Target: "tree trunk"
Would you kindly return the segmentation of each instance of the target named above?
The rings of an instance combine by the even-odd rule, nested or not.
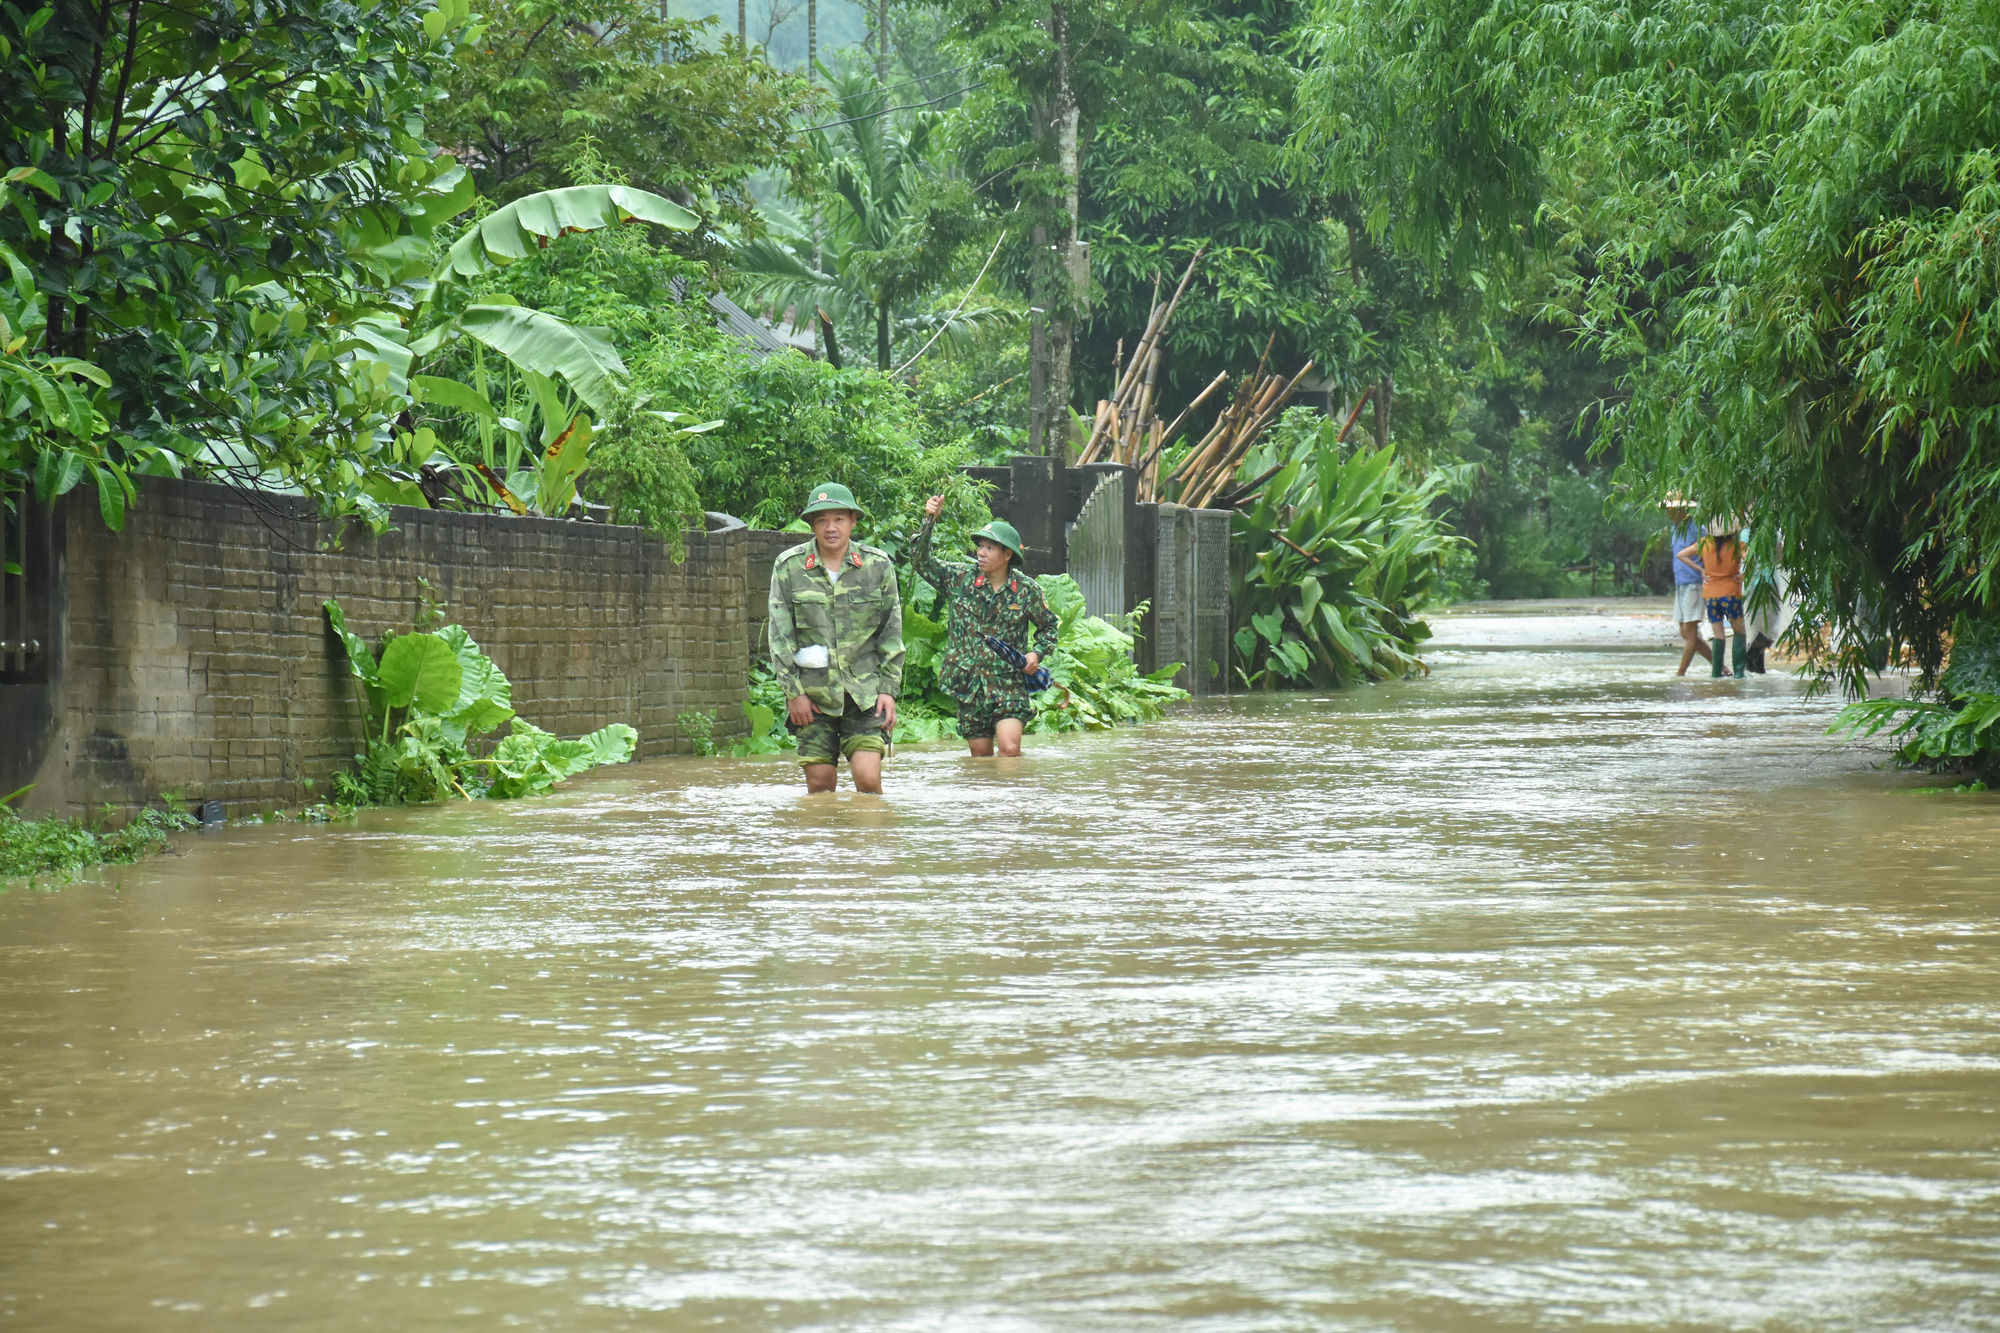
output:
[[[739,42],[743,44],[747,52],[747,0],[738,0],[738,30]]]
[[[808,45],[806,69],[808,79],[816,78],[817,66],[817,0],[807,0],[808,36]]]
[[[888,82],[890,45],[889,26],[890,20],[888,0],[878,0],[877,11],[877,38],[876,71],[879,84],[886,86]]]
[[[1057,201],[1056,233],[1053,242],[1057,272],[1048,308],[1048,378],[1044,452],[1063,458],[1069,441],[1073,346],[1076,324],[1084,314],[1088,288],[1087,254],[1077,235],[1080,196],[1079,109],[1073,78],[1069,0],[1053,0],[1047,28],[1054,51],[1049,128],[1064,189]]]
[[[876,310],[878,369],[886,374],[892,368],[891,353],[890,308],[889,302],[879,302]]]

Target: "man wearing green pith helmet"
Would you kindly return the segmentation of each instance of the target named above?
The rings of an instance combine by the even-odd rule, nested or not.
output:
[[[1012,525],[998,519],[976,534],[973,564],[939,562],[932,549],[935,522],[944,501],[936,495],[926,503],[925,518],[912,550],[914,569],[948,599],[947,642],[937,671],[940,688],[959,701],[958,726],[974,756],[1019,756],[1025,720],[1032,716],[1032,690],[1029,679],[1056,646],[1058,622],[1036,580],[1014,568],[1022,555],[1020,536]],[[1013,666],[985,641],[989,634],[1024,654],[1024,666]]]
[[[830,481],[813,486],[800,516],[813,529],[813,540],[785,550],[775,562],[769,597],[769,644],[774,674],[788,700],[788,728],[796,738],[808,792],[832,792],[836,785],[838,759],[846,757],[857,791],[880,794],[882,761],[895,723],[905,655],[899,587],[892,560],[883,550],[850,540],[863,513],[848,488]]]

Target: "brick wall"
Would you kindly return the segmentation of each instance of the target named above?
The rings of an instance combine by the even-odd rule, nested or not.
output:
[[[752,529],[745,531],[747,587],[747,641],[752,658],[768,661],[768,643],[767,638],[769,589],[776,559],[784,551],[811,538],[809,534],[771,530]]]
[[[740,736],[748,654],[748,533],[689,533],[685,562],[675,565],[661,542],[637,528],[397,509],[394,530],[379,537],[349,526],[337,550],[323,549],[336,534],[301,500],[239,493],[207,483],[150,480],[121,535],[105,531],[92,498],[72,496],[56,512],[64,549],[54,726],[37,756],[11,756],[37,782],[30,809],[79,813],[106,803],[126,808],[178,787],[189,799],[220,799],[231,814],[298,803],[324,793],[359,745],[362,711],[321,607],[327,597],[341,602],[351,628],[374,644],[386,629],[412,629],[429,591],[508,674],[517,711],[543,729],[572,736],[618,720],[637,727],[642,758],[688,751],[675,717],[690,708],[715,714],[717,737]]]

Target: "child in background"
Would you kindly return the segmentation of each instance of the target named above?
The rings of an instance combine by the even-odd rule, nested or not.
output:
[[[1709,536],[1676,552],[1676,559],[1701,572],[1703,598],[1712,636],[1711,677],[1723,676],[1723,657],[1720,642],[1725,621],[1732,627],[1731,662],[1735,678],[1745,677],[1748,653],[1745,632],[1743,596],[1744,551],[1740,532],[1726,520],[1716,520],[1709,525]]]

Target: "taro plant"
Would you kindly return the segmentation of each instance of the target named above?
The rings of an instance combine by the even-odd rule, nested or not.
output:
[[[337,601],[325,602],[329,624],[342,642],[367,723],[365,749],[356,755],[357,775],[343,774],[336,780],[340,797],[353,803],[389,804],[475,797],[502,799],[545,793],[565,778],[600,765],[631,760],[637,737],[631,726],[616,722],[578,739],[564,740],[531,725],[514,713],[509,680],[461,626],[448,624],[433,630],[387,636],[378,657],[347,625]],[[488,739],[504,725],[510,729],[505,738]]]
[[[1131,658],[1136,624],[1147,609],[1146,602],[1114,620],[1086,614],[1083,592],[1068,574],[1041,575],[1038,579],[1059,622],[1057,647],[1046,663],[1055,684],[1035,697],[1035,714],[1027,729],[1039,733],[1105,729],[1125,722],[1152,721],[1164,716],[1166,705],[1187,699],[1188,693],[1170,682],[1183,664],[1173,663],[1146,674],[1139,673]]]
[[[1232,519],[1232,607],[1240,625],[1232,636],[1245,686],[1280,678],[1298,683],[1316,678],[1335,686],[1422,671],[1417,649],[1430,631],[1417,614],[1439,575],[1442,556],[1458,542],[1431,509],[1447,481],[1438,471],[1413,485],[1399,468],[1393,447],[1346,453],[1330,420],[1305,441],[1305,449],[1266,476],[1258,491]]]

